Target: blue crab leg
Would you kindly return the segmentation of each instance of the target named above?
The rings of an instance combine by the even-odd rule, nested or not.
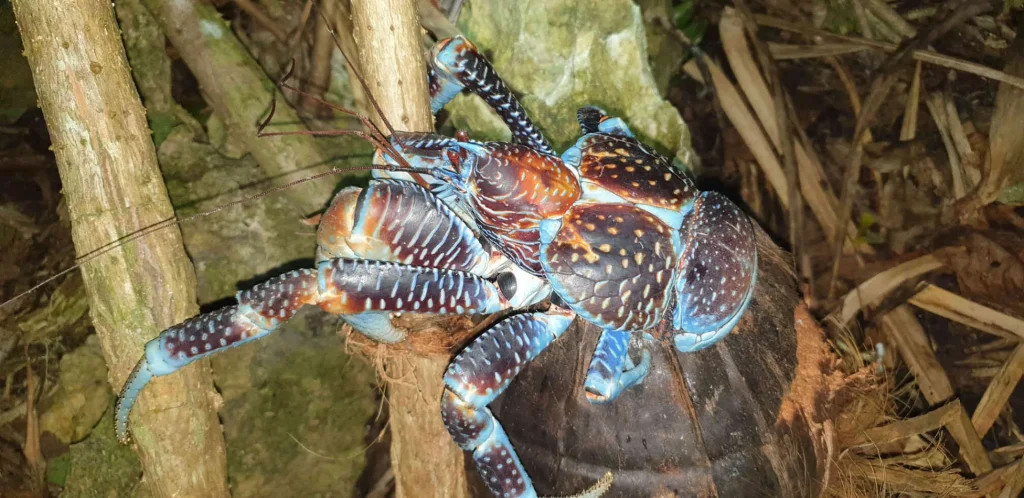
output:
[[[266,336],[292,317],[305,305],[317,305],[330,313],[346,315],[380,312],[400,312],[478,314],[492,313],[508,307],[508,303],[496,285],[480,276],[463,271],[420,267],[385,262],[340,258],[320,262],[317,268],[292,271],[238,294],[238,304],[196,317],[166,330],[146,345],[145,353],[123,388],[116,407],[116,433],[123,442],[128,438],[128,416],[138,395],[152,377],[170,374],[198,359]],[[378,337],[379,340],[401,339],[401,337]]]
[[[634,365],[628,354],[628,348],[630,336],[628,332],[605,330],[602,334],[594,353],[588,372],[584,386],[588,400],[592,403],[605,403],[614,400],[626,389],[643,381],[650,369],[651,359],[649,351],[643,350],[640,365]]]
[[[510,129],[513,135],[513,141],[530,147],[545,154],[554,155],[554,151],[547,139],[541,134],[513,94],[509,90],[493,67],[471,42],[460,36],[439,41],[433,49],[428,74],[432,110],[435,114],[462,90],[467,89],[478,95],[495,110]]]
[[[506,434],[487,406],[491,402],[504,391],[523,366],[532,360],[565,331],[573,321],[574,313],[565,309],[553,306],[547,313],[520,314],[507,318],[477,338],[451,362],[444,378],[446,386],[442,396],[442,418],[455,443],[465,450],[471,451],[478,470],[495,497],[537,497],[534,488]]]
[[[682,352],[691,352],[710,346],[728,334],[741,319],[750,302],[757,278],[757,253],[753,228],[747,216],[725,196],[715,192],[702,192],[694,202],[693,210],[688,214],[684,223],[684,237],[676,289],[676,306],[673,318],[673,328],[678,332],[673,339],[675,347]]]

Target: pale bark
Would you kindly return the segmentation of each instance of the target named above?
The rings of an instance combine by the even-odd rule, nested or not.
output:
[[[110,0],[49,1],[15,0],[13,5],[61,176],[72,223],[72,233],[77,252],[81,255],[173,215],[148,131],[145,112],[133,85]],[[111,383],[118,389],[142,354],[144,343],[163,329],[197,313],[194,272],[182,246],[180,233],[176,226],[129,243],[83,266],[83,277],[89,293],[91,316],[110,368]],[[216,399],[206,361],[155,381],[141,395],[131,424],[147,482],[153,496],[228,497],[224,443],[215,410]]]
[[[391,376],[398,378],[410,373],[401,383],[392,383],[388,389],[392,436],[391,458],[396,481],[396,497],[469,497],[463,452],[451,440],[440,418],[440,397],[443,389],[442,378],[448,362],[445,356],[435,357],[403,355],[387,365]],[[359,64],[371,94],[395,130],[406,131],[432,131],[433,119],[430,112],[419,23],[413,0],[352,0],[352,13],[356,42],[359,48]],[[378,125],[385,129],[380,116],[373,116]]]

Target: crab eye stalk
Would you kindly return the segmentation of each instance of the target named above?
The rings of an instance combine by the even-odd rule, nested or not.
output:
[[[496,283],[500,291],[506,300],[511,300],[515,295],[517,291],[517,281],[515,275],[509,272],[503,272],[496,276]]]

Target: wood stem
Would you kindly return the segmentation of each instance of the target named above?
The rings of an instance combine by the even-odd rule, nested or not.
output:
[[[410,382],[392,383],[388,388],[390,406],[392,438],[391,458],[396,482],[396,497],[469,497],[463,452],[451,440],[440,418],[440,399],[443,388],[442,378],[448,363],[447,356],[433,357],[402,355],[388,361],[386,366],[392,377],[405,377]],[[410,0],[352,0],[352,17],[359,54],[359,64],[371,98],[376,100],[385,117],[373,116],[376,123],[386,131],[389,123],[396,131],[433,131],[433,119],[429,106],[420,29],[414,2]]]
[[[173,216],[143,108],[131,76],[110,1],[43,2],[34,0],[15,0],[13,5],[63,184],[72,223],[73,242],[79,255]],[[119,388],[142,353],[144,343],[165,328],[197,314],[195,274],[184,250],[179,229],[170,227],[123,246],[81,267],[89,297],[91,317],[109,366],[111,385]],[[160,497],[181,496],[227,497],[225,446],[215,409],[217,398],[205,360],[172,376],[156,380],[142,393],[131,424],[151,495]]]

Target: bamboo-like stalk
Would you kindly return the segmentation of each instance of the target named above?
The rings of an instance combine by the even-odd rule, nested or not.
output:
[[[17,0],[12,2],[51,139],[71,217],[73,239],[78,254],[83,254],[173,215],[141,103],[132,80],[110,1],[102,0],[64,2]],[[144,343],[163,329],[196,314],[195,277],[177,228],[168,228],[128,244],[84,265],[81,269],[90,300],[91,317],[110,367],[111,383],[118,389],[142,353]],[[174,375],[157,380],[141,395],[131,426],[152,496],[228,497],[224,443],[214,406],[217,399],[205,361]]]
[[[388,391],[392,436],[391,460],[396,482],[396,497],[469,497],[463,452],[451,440],[440,418],[440,399],[443,388],[442,380],[448,361],[447,356],[433,357],[403,355],[388,361],[387,366],[392,376],[405,378],[406,382],[390,384]],[[359,48],[359,65],[371,96],[376,100],[391,126],[402,131],[432,131],[433,119],[430,112],[419,24],[413,0],[352,0],[352,15],[356,42]],[[374,115],[374,119],[381,128],[386,129],[380,116]]]

